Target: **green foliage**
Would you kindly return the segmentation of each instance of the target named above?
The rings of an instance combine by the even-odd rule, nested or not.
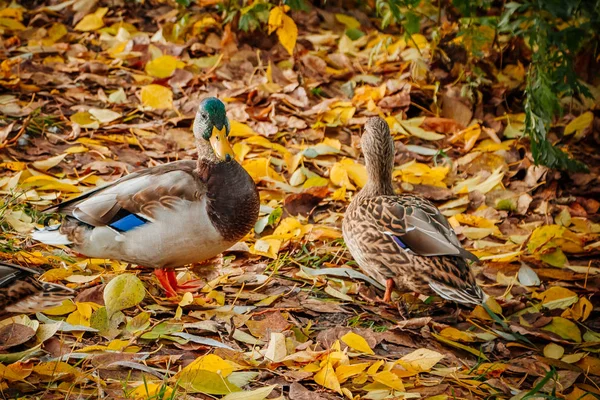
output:
[[[258,1],[246,7],[245,7],[240,10],[240,17],[238,27],[242,30],[246,32],[251,32],[255,30],[268,21],[269,11],[272,6],[271,4]]]
[[[420,19],[415,10],[421,2],[420,0],[376,0],[376,8],[377,14],[382,18],[381,25],[383,29],[390,25],[395,24],[399,24],[403,26],[408,35],[420,32]]]
[[[585,165],[571,158],[559,148],[548,141],[548,132],[555,117],[561,116],[563,111],[560,101],[565,96],[574,97],[581,96],[592,97],[591,93],[579,79],[575,72],[574,61],[577,54],[598,39],[600,20],[600,1],[587,1],[581,2],[572,0],[562,1],[529,1],[521,4],[513,2],[506,5],[506,10],[499,27],[513,34],[524,37],[533,51],[531,64],[528,71],[525,101],[526,131],[530,137],[532,153],[536,162],[552,168],[573,171],[583,171],[588,170]]]

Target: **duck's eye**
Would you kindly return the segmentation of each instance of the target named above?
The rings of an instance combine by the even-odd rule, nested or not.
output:
[[[208,141],[209,140],[210,140],[212,133],[212,129],[208,129],[202,134],[204,135],[202,135],[204,139]]]

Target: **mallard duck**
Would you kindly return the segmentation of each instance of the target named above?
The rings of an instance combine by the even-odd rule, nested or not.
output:
[[[445,299],[466,304],[480,304],[484,299],[484,293],[477,283],[466,261],[478,261],[477,257],[464,249],[447,220],[433,204],[425,199],[411,194],[395,195],[392,183],[392,174],[394,162],[394,143],[387,123],[381,118],[375,117],[368,120],[361,141],[369,181],[352,200],[345,214],[343,222],[343,237],[351,254],[363,272],[386,286],[384,301],[389,302],[394,287],[427,295],[435,293]]]
[[[198,155],[198,161],[177,161],[137,171],[110,184],[90,191],[78,197],[45,210],[47,212],[64,214],[62,224],[33,233],[33,238],[49,245],[66,245],[88,257],[113,259],[153,268],[159,281],[169,296],[174,297],[178,292],[195,288],[178,282],[173,268],[205,261],[223,252],[245,236],[256,222],[260,205],[258,191],[251,177],[235,159],[227,138],[230,128],[224,104],[213,96],[200,102],[193,125]]]
[[[60,285],[38,281],[35,277],[38,273],[38,271],[17,265],[0,262],[0,315],[15,313],[31,313],[41,311],[48,308],[60,305],[66,299],[73,297],[74,291],[66,287]]]

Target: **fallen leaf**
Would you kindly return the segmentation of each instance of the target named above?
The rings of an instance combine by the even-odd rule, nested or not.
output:
[[[109,317],[116,312],[132,307],[140,303],[145,298],[145,288],[142,282],[135,275],[129,274],[121,274],[110,281],[105,287],[103,297]]]
[[[141,91],[141,101],[143,106],[148,107],[154,109],[169,109],[173,108],[173,94],[170,88],[155,84],[149,84],[151,85],[144,86]]]

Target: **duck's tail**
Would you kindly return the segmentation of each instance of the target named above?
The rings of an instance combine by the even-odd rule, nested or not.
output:
[[[59,230],[60,225],[54,225],[41,230],[36,231],[32,233],[32,238],[35,240],[48,245],[68,245],[72,243],[65,234],[62,234]]]

